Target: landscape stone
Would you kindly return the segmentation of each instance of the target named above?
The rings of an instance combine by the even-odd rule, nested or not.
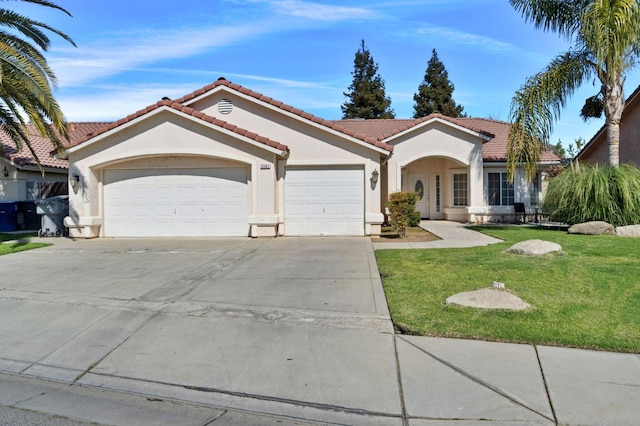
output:
[[[459,293],[452,296],[446,299],[446,304],[453,304],[468,307],[488,309],[526,310],[531,306],[518,297],[503,289],[489,288],[484,288],[478,290]]]
[[[615,230],[615,235],[623,237],[640,237],[640,225],[627,225],[629,226],[624,226],[616,227]]]
[[[532,256],[548,254],[548,253],[561,251],[563,249],[559,244],[542,240],[536,239],[531,239],[533,240],[528,240],[517,243],[507,249],[507,253],[522,255],[530,255]]]
[[[614,226],[606,222],[602,221],[592,221],[573,225],[569,228],[568,233],[573,234],[596,235],[601,235],[605,234],[609,235],[614,233]]]

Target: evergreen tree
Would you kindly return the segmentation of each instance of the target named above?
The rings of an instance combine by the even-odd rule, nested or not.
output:
[[[351,85],[344,94],[348,99],[341,107],[343,114],[343,118],[388,119],[395,117],[394,111],[390,108],[391,100],[385,93],[385,85],[384,80],[378,75],[378,66],[373,60],[368,49],[366,48],[364,40],[362,40],[361,48],[355,54],[353,77],[353,81]]]
[[[463,112],[463,107],[455,102],[452,97],[454,86],[448,77],[448,73],[443,63],[439,60],[436,50],[433,48],[431,60],[429,60],[427,69],[425,74],[424,81],[420,84],[418,93],[414,94],[414,118],[419,118],[427,116],[432,113],[438,113],[452,117],[459,117],[464,116]]]

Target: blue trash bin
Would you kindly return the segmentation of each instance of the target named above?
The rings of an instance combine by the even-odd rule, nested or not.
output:
[[[0,202],[0,232],[12,232],[17,230],[17,202]]]

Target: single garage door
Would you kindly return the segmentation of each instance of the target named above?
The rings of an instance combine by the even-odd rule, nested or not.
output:
[[[248,236],[247,168],[216,168],[214,169],[104,170],[104,235],[110,237],[170,237],[193,236]]]
[[[362,168],[287,168],[285,178],[285,235],[364,235],[364,173]]]

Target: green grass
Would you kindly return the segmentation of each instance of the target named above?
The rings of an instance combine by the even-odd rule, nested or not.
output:
[[[570,235],[563,232],[520,227],[483,227],[479,230],[506,242],[489,246],[465,249],[377,250],[376,255],[392,317],[396,327],[409,334],[453,337],[574,347],[640,353],[640,239],[605,236]],[[455,293],[490,287],[493,281],[503,282],[509,290],[533,306],[529,311],[483,310],[445,304],[445,299]],[[536,257],[528,257],[508,254],[504,251],[513,244],[527,239],[539,239],[559,243],[563,248],[563,253]]]
[[[19,235],[11,234],[0,233],[0,255],[15,253],[29,250],[44,247],[51,244],[39,243],[3,243],[3,242],[16,240],[20,238],[24,238],[37,235],[38,234],[23,234]]]

